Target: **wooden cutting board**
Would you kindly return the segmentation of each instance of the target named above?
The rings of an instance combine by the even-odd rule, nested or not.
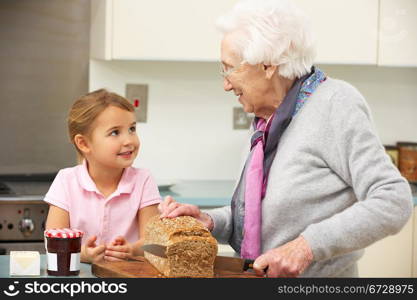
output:
[[[165,278],[165,276],[158,272],[158,270],[151,265],[144,257],[136,257],[135,260],[115,262],[108,262],[92,263],[92,273],[96,276],[102,278]],[[215,270],[215,278],[259,278],[255,274],[248,272],[237,273],[224,270]]]

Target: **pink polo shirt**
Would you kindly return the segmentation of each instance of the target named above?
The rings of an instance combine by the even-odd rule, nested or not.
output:
[[[147,206],[160,203],[161,199],[157,185],[148,170],[131,167],[125,169],[118,186],[115,192],[105,199],[103,195],[99,192],[95,184],[88,173],[86,163],[70,168],[62,169],[58,173],[44,199],[48,203],[68,211],[70,218],[70,227],[79,229],[85,232],[83,239],[83,244],[92,234],[97,236],[97,245],[104,243],[109,243],[115,239],[119,235],[124,236],[131,243],[136,242],[139,238],[137,214],[140,209]]]

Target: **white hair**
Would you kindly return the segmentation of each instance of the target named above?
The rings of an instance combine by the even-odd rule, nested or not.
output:
[[[217,20],[216,26],[224,35],[231,33],[240,32],[233,41],[234,46],[244,61],[252,65],[258,64],[273,65],[279,66],[279,75],[291,79],[298,78],[310,72],[315,56],[315,47],[309,18],[288,0],[243,0],[236,4],[230,12]]]

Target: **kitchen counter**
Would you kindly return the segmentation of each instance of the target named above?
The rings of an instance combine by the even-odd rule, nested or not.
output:
[[[229,205],[233,194],[235,181],[231,180],[186,180],[176,183],[169,189],[160,189],[160,193],[162,197],[169,195],[173,197],[177,202],[184,203],[193,204],[203,208],[211,208]]]
[[[184,203],[193,204],[203,208],[211,208],[229,205],[233,194],[235,182],[234,180],[211,180],[213,181],[205,180],[189,180],[185,181],[181,181],[173,185],[170,189],[160,190],[161,197],[164,197],[170,194],[177,202]],[[412,186],[414,206],[417,206],[417,187],[413,184]]]
[[[80,274],[77,276],[67,276],[63,277],[59,276],[48,276],[46,269],[46,255],[41,253],[40,258],[41,262],[40,263],[41,267],[40,276],[10,276],[10,255],[0,255],[0,278],[26,278],[24,277],[31,278],[96,278],[96,276],[92,274],[91,269],[91,264],[84,263],[80,263]],[[219,244],[218,255],[225,256],[233,256],[234,254],[229,245],[223,245]]]
[[[69,276],[61,277],[53,276],[49,276],[46,271],[46,255],[41,253],[40,258],[41,262],[40,263],[41,267],[40,276],[10,276],[10,255],[0,255],[0,278],[20,278],[24,277],[33,278],[70,278],[96,278],[91,272],[91,265],[84,263],[80,263],[80,272],[79,276]]]
[[[184,180],[172,185],[169,189],[160,187],[160,193],[162,197],[170,195],[178,202],[183,203],[193,204],[203,208],[211,208],[229,205],[234,191],[235,180]],[[4,196],[0,196],[0,202],[5,204],[9,203],[13,204],[17,203],[22,204],[45,204],[42,200],[44,196]],[[413,193],[414,206],[417,206],[417,189],[416,185],[411,185]]]

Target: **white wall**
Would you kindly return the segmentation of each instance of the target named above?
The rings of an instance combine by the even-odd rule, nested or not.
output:
[[[326,65],[320,66],[330,77],[346,80],[356,87],[365,97],[372,111],[376,128],[380,136],[381,140],[384,144],[394,144],[398,141],[412,141],[417,142],[417,68],[397,68],[389,67]]]
[[[142,143],[141,151],[134,165],[149,168],[156,178],[171,179],[230,179],[237,176],[240,162],[239,154],[247,133],[241,130],[232,130],[232,107],[240,105],[235,97],[223,91],[221,78],[219,74],[219,65],[212,63],[174,62],[107,62],[91,60],[90,69],[90,91],[104,87],[125,96],[125,83],[149,83],[148,108],[147,123],[138,123],[138,133]]]
[[[149,83],[148,121],[138,126],[142,147],[134,166],[150,168],[156,178],[167,179],[233,179],[239,175],[242,149],[248,135],[246,131],[232,129],[232,108],[240,105],[233,94],[224,92],[218,64],[203,62],[166,62],[108,61],[90,60],[90,91],[104,87],[125,96],[125,83]],[[390,68],[355,66],[325,65],[321,67],[332,77],[346,80],[358,88],[366,98],[373,112],[376,127],[384,144],[392,144],[400,140],[417,141],[417,68]]]

